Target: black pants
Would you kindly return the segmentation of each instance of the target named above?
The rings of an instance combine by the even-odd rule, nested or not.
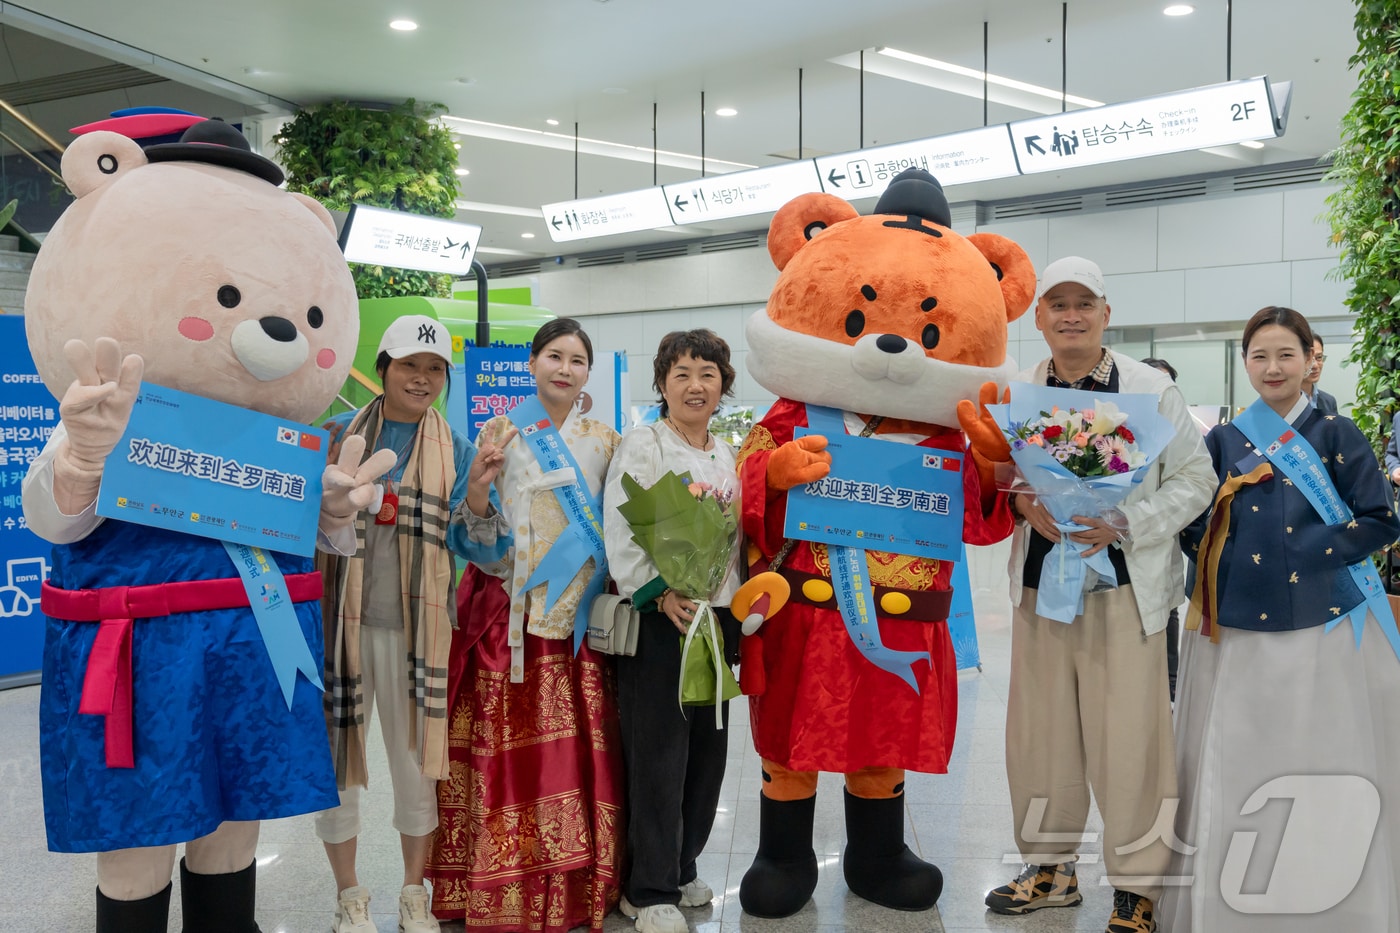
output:
[[[629,811],[627,838],[630,866],[623,892],[635,907],[679,903],[680,886],[697,878],[696,859],[704,848],[714,822],[728,751],[728,703],[723,703],[724,730],[716,730],[713,707],[680,707],[678,703],[681,635],[663,613],[649,613],[642,616],[636,655],[617,658],[618,696]],[[715,609],[724,633],[726,655],[735,656],[740,633],[737,622],[727,609]]]

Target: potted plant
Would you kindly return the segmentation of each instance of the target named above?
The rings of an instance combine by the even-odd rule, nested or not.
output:
[[[313,196],[330,209],[346,211],[355,203],[448,218],[455,216],[458,155],[451,132],[433,119],[446,109],[442,104],[409,101],[379,109],[337,100],[298,112],[273,138],[287,172],[287,189]],[[360,299],[413,295],[450,297],[452,276],[390,267],[350,264]]]

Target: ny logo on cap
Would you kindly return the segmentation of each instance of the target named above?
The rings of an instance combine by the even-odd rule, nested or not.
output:
[[[436,344],[436,330],[432,325],[424,323],[419,326],[418,331],[417,338],[420,343]]]

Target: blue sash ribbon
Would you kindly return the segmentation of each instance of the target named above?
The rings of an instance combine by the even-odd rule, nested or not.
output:
[[[566,468],[573,469],[574,482],[553,487],[553,491],[569,521],[567,528],[560,534],[523,587],[525,593],[542,583],[547,584],[543,612],[548,613],[591,557],[596,568],[587,583],[576,611],[574,626],[574,653],[578,652],[583,642],[591,604],[603,591],[607,575],[607,564],[601,518],[601,498],[591,494],[583,480],[584,475],[572,453],[553,425],[538,396],[532,396],[511,410],[507,417],[519,430],[520,439],[534,455],[540,467],[546,474]]]
[[[1231,422],[1280,471],[1292,482],[1328,525],[1342,525],[1352,520],[1354,514],[1338,494],[1321,458],[1305,437],[1259,399]],[[1400,659],[1400,633],[1377,571],[1368,557],[1346,567],[1361,599],[1337,617],[1326,622],[1325,631],[1330,631],[1346,619],[1351,621],[1357,647],[1361,644],[1367,610],[1373,615],[1396,655]]]
[[[830,561],[832,583],[838,605],[848,636],[855,647],[874,665],[901,678],[917,693],[921,692],[911,666],[919,660],[930,660],[925,652],[902,651],[887,648],[883,645],[874,604],[874,590],[868,579],[865,549],[827,543],[826,547]],[[842,414],[831,408],[807,405],[807,424],[813,431],[827,435],[846,434]]]
[[[283,575],[272,554],[256,546],[222,541],[240,576],[260,633],[288,707],[292,707],[297,672],[301,671],[318,690],[324,690],[320,673],[321,663],[314,658],[303,633]]]

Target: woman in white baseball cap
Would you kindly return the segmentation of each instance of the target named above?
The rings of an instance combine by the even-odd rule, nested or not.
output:
[[[467,506],[469,480],[480,476],[488,485],[504,461],[499,449],[478,455],[473,443],[450,427],[435,405],[449,381],[451,336],[439,321],[420,314],[397,318],[384,332],[375,365],[384,393],[362,409],[335,417],[328,424],[334,442],[352,434],[364,435],[368,450],[391,449],[398,459],[384,480],[382,506],[362,513],[356,524],[354,557],[327,559],[323,568],[331,595],[326,613],[328,720],[341,804],[317,815],[314,825],[330,860],[338,891],[333,933],[377,933],[369,912],[369,892],[356,875],[356,844],[360,829],[360,790],[367,785],[366,738],[377,705],[394,795],[394,825],[401,836],[405,879],[399,898],[399,929],[405,933],[436,933],[440,926],[431,913],[423,874],[437,820],[437,782],[448,775],[446,687],[458,571],[454,556],[483,563],[500,559],[510,546],[510,529],[500,514],[494,492],[482,518]]]

